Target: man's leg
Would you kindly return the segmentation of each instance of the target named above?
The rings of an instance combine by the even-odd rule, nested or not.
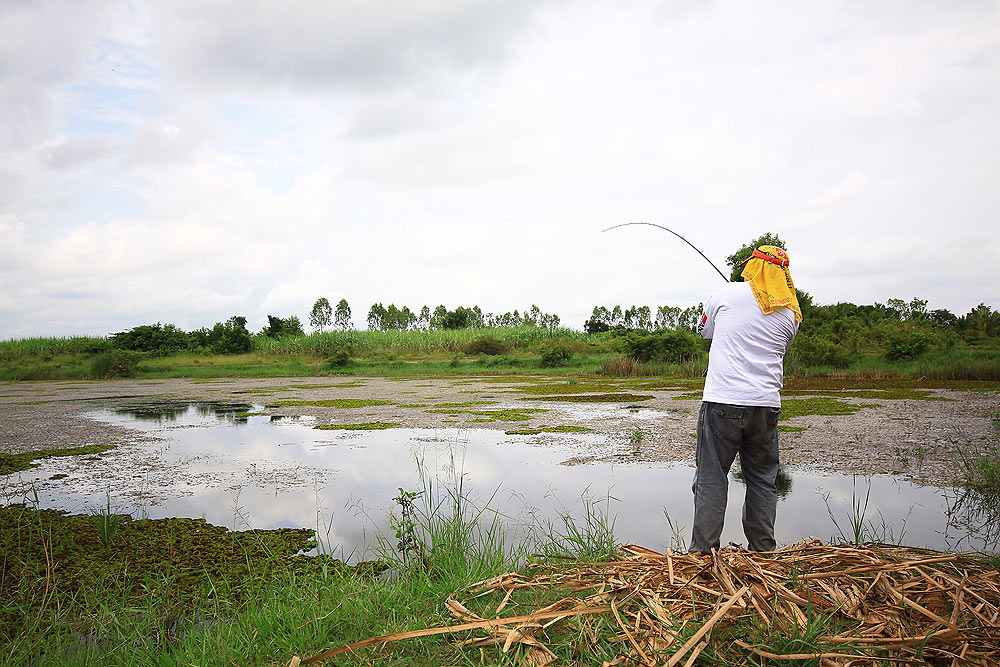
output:
[[[741,465],[746,483],[746,493],[743,511],[743,528],[750,549],[756,551],[773,551],[776,547],[774,529],[777,501],[776,479],[779,467],[779,452],[777,432],[779,408],[755,407],[747,409],[743,442],[740,451]]]
[[[696,470],[692,488],[694,495],[694,522],[689,550],[709,554],[713,548],[719,548],[724,523],[729,482],[728,473],[739,449],[742,416],[744,408],[722,404],[703,402],[699,412],[697,427]]]

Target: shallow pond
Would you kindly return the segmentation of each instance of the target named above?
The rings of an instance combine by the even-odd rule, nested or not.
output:
[[[211,523],[236,528],[314,527],[326,549],[352,560],[363,558],[379,533],[393,540],[389,517],[399,513],[399,489],[425,491],[418,505],[430,497],[438,501],[457,489],[474,504],[499,513],[511,538],[535,525],[551,521],[559,529],[561,515],[570,514],[582,525],[588,509],[610,517],[618,540],[659,550],[678,546],[689,538],[693,467],[640,462],[632,445],[582,433],[512,436],[489,429],[395,429],[371,431],[317,431],[312,417],[278,418],[252,414],[259,407],[185,403],[96,411],[86,416],[140,431],[152,437],[127,448],[119,447],[72,469],[61,459],[42,459],[39,466],[4,481],[8,502],[17,502],[14,485],[43,505],[78,512],[102,505],[109,491],[113,507],[137,517],[203,517]],[[806,470],[786,469],[782,479],[776,538],[781,545],[812,536],[826,539],[855,536],[853,523],[863,514],[866,538],[940,549],[992,549],[997,545],[996,529],[979,521],[980,514],[997,514],[981,500],[961,496],[951,489],[918,486],[886,476],[860,478],[824,475]],[[730,499],[723,542],[744,543],[740,519],[743,490],[738,473],[731,476]]]

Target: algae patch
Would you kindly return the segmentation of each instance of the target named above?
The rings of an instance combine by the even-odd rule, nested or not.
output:
[[[398,422],[368,422],[366,423],[344,424],[339,424],[317,425],[312,428],[319,430],[345,430],[354,431],[377,430],[382,430],[394,428],[400,425]]]
[[[114,447],[114,445],[86,445],[81,447],[48,449],[17,453],[0,453],[0,475],[4,475],[19,471],[25,470],[38,465],[34,460],[42,458],[100,454]]]
[[[517,429],[504,431],[508,435],[534,435],[542,433],[558,433],[581,432],[591,432],[592,429],[582,426],[563,425],[559,426],[542,426],[537,428]]]
[[[300,400],[280,401],[268,407],[297,406],[326,407],[344,409],[389,405],[393,405],[394,401],[371,399],[331,399],[327,400]]]

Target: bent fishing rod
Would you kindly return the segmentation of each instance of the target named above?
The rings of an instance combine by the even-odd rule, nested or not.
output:
[[[693,249],[715,269],[726,282],[729,282],[729,278],[703,253],[688,240],[676,232],[664,226],[653,223],[643,222],[629,222],[613,226],[602,230],[604,232],[627,226],[636,225],[642,225],[655,227],[669,232],[683,241]]]

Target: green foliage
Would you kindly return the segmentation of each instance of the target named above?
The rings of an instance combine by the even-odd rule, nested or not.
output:
[[[294,315],[284,318],[268,315],[268,325],[261,330],[261,335],[273,338],[279,338],[283,336],[300,336],[305,335],[298,317]]]
[[[224,323],[216,323],[212,329],[200,329],[191,334],[198,346],[202,348],[207,349],[216,354],[241,354],[253,350],[253,342],[250,332],[246,329],[247,318],[240,316],[233,316]]]
[[[333,316],[333,310],[328,300],[324,297],[319,299],[315,302],[310,315],[310,326],[315,330],[321,332],[325,329],[330,326]]]
[[[505,354],[510,350],[509,345],[502,342],[493,336],[482,336],[467,344],[464,349],[464,353],[472,355],[480,355],[495,356]]]
[[[94,379],[104,379],[127,378],[136,377],[139,361],[141,357],[140,353],[127,350],[113,350],[98,355],[92,360],[90,368],[90,377]]]
[[[788,250],[786,244],[775,234],[768,232],[745,245],[726,258],[726,264],[731,267],[730,282],[743,282],[741,275],[743,268],[742,263],[748,259],[756,248],[765,245],[773,245]]]
[[[149,353],[154,356],[164,356],[188,349],[191,345],[191,340],[187,333],[172,324],[162,325],[158,323],[154,325],[140,325],[126,331],[115,333],[110,336],[111,344],[115,349]]]
[[[114,445],[85,445],[80,447],[47,449],[16,453],[0,452],[0,476],[38,466],[33,462],[37,459],[52,457],[75,456],[99,454],[111,449]]]
[[[890,361],[899,361],[912,359],[920,356],[928,349],[930,341],[926,333],[917,329],[891,334],[888,340],[885,355],[886,359]]]
[[[351,319],[351,310],[349,304],[345,299],[341,299],[337,305],[334,314],[334,324],[337,329],[345,331],[352,328]]]
[[[795,339],[790,354],[790,361],[795,367],[810,366],[829,366],[835,368],[847,368],[850,364],[851,358],[848,350],[842,345],[821,334],[800,334]]]
[[[539,349],[540,362],[543,367],[554,367],[566,365],[573,356],[573,351],[569,346],[561,342],[545,344]]]
[[[99,536],[102,543],[105,547],[109,547],[120,527],[124,522],[129,521],[131,517],[127,515],[115,513],[112,509],[111,503],[110,490],[106,490],[106,502],[104,506],[91,509],[89,512],[94,526]]]
[[[623,338],[623,343],[627,357],[641,363],[655,361],[671,363],[678,363],[698,355],[701,345],[700,341],[695,334],[683,331],[673,330],[666,330],[647,334],[630,333]]]

